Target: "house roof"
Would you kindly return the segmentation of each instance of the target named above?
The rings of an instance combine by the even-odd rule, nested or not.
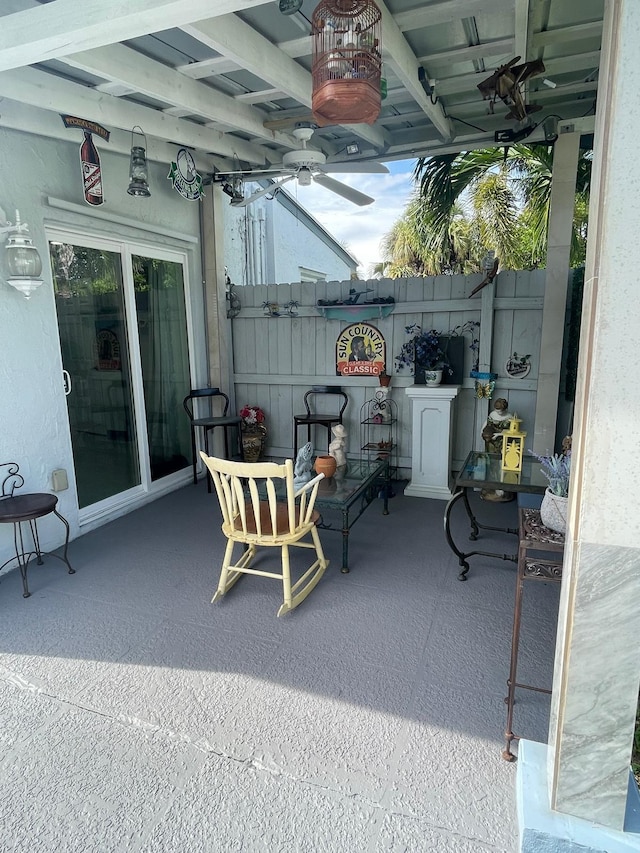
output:
[[[311,53],[310,22],[316,0],[303,0],[301,10],[291,15],[281,14],[278,3],[261,0],[137,0],[114,4],[93,0],[4,0],[0,9],[0,97],[4,98],[0,124],[68,138],[59,116],[63,112],[95,121],[112,130],[112,148],[129,150],[133,125],[144,128],[150,156],[162,159],[177,145],[191,147],[200,166],[208,169],[257,168],[280,163],[285,152],[301,148],[292,131],[297,123],[311,123]],[[522,62],[542,58],[546,70],[525,83],[528,102],[541,108],[531,116],[531,140],[542,138],[544,118],[576,119],[594,113],[605,0],[376,0],[382,14],[382,58],[388,92],[376,123],[317,127],[310,144],[334,161],[366,159],[387,161],[494,144],[495,131],[518,129],[499,100],[492,113],[477,86],[499,66],[519,55]],[[349,158],[345,146],[357,141],[361,153]]]

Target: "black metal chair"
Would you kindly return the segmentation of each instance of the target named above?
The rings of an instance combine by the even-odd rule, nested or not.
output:
[[[225,457],[229,460],[229,443],[228,432],[229,428],[236,428],[236,446],[241,459],[241,445],[240,440],[242,420],[240,416],[228,414],[229,404],[229,397],[218,388],[204,388],[202,389],[191,389],[190,393],[184,398],[183,405],[190,420],[194,485],[197,483],[196,428],[202,428],[204,436],[204,445],[205,453],[209,456],[209,433],[218,427],[223,428]],[[222,413],[217,415],[213,413],[216,400],[223,402]],[[198,410],[198,400],[206,402],[208,407],[207,415]],[[207,473],[207,483],[208,491],[211,492],[211,479]]]
[[[331,429],[335,424],[342,423],[343,415],[348,403],[348,396],[339,386],[316,385],[305,393],[303,400],[306,411],[301,414],[294,414],[294,458],[298,454],[298,427],[307,425],[307,442],[311,442],[311,428],[315,425],[324,426],[327,430],[327,450],[331,439]],[[332,395],[335,399],[330,402],[335,403],[334,411],[330,413],[316,410],[320,399]]]

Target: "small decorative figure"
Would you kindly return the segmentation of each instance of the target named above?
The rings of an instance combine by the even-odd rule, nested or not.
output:
[[[502,433],[509,428],[510,422],[514,415],[508,411],[508,401],[504,398],[497,398],[494,403],[494,407],[489,414],[487,420],[483,426],[481,435],[485,443],[487,452],[501,453],[502,449]]]
[[[332,431],[334,438],[329,446],[329,454],[335,458],[338,467],[346,465],[346,452],[345,452],[347,432],[342,424],[338,423],[332,429]]]
[[[311,442],[307,442],[298,452],[294,468],[294,485],[297,489],[311,480],[312,476],[313,452],[313,447]]]
[[[511,420],[516,416],[508,411],[508,401],[504,398],[497,398],[494,403],[494,408],[490,411],[487,420],[483,426],[481,435],[485,443],[486,452],[502,454],[503,435],[509,428]],[[515,499],[515,493],[499,489],[494,490],[482,489],[480,495],[483,500],[502,502],[507,502]]]

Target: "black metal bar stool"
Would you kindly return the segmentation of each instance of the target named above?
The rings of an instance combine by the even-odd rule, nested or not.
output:
[[[242,420],[240,416],[228,414],[229,404],[229,397],[218,388],[205,388],[203,389],[191,389],[190,393],[184,398],[183,405],[190,421],[191,433],[193,476],[194,484],[197,484],[196,428],[202,428],[204,435],[204,448],[206,455],[210,455],[209,450],[209,432],[220,426],[224,433],[225,458],[230,459],[229,450],[228,428],[236,428],[236,443],[238,450],[238,458],[242,457],[240,438]],[[209,413],[205,415],[196,413],[194,401],[205,399],[209,406]],[[221,415],[213,415],[212,403],[217,398],[224,402]],[[207,483],[208,491],[211,492],[211,480],[207,471]]]
[[[70,530],[68,522],[57,510],[58,498],[54,495],[47,493],[31,493],[14,496],[13,491],[25,483],[19,472],[18,463],[5,463],[9,470],[2,483],[2,497],[0,497],[0,523],[13,523],[15,555],[0,566],[0,570],[16,559],[21,574],[23,586],[23,597],[30,597],[27,579],[27,571],[30,560],[35,556],[38,566],[43,564],[43,556],[51,556],[67,564],[69,574],[75,573],[67,557]],[[65,527],[65,540],[63,557],[51,552],[44,553],[41,549],[36,520],[51,513],[58,517]],[[22,525],[23,521],[29,524],[33,546],[33,550],[27,550]]]
[[[311,426],[318,425],[326,427],[328,436],[327,441],[327,449],[331,439],[331,427],[341,422],[348,402],[348,396],[340,386],[324,386],[314,386],[305,393],[303,400],[306,411],[301,414],[294,414],[294,457],[297,457],[298,447],[298,426],[307,426],[307,442],[311,442]],[[316,411],[318,400],[332,395],[335,397],[335,408],[332,413]]]

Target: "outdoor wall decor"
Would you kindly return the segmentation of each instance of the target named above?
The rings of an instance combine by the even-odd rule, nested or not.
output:
[[[87,203],[96,206],[104,203],[104,195],[102,182],[101,167],[98,151],[93,141],[93,134],[97,134],[108,143],[110,134],[104,127],[92,121],[68,115],[60,115],[66,128],[79,128],[83,130],[84,136],[80,150],[80,156],[84,198]]]
[[[348,376],[361,376],[365,375],[378,376],[386,367],[386,344],[384,338],[377,328],[367,323],[353,323],[345,328],[340,334],[336,343],[336,369],[337,375]]]
[[[172,161],[170,170],[167,178],[172,181],[173,188],[182,196],[186,199],[191,200],[200,200],[204,194],[202,190],[202,179],[197,171],[194,159],[190,152],[184,148],[180,148],[176,157],[176,161]]]
[[[495,388],[496,380],[498,376],[495,372],[485,371],[471,370],[470,375],[475,381],[475,394],[478,399],[491,399]]]
[[[298,317],[299,302],[292,300],[281,307],[278,303],[265,301],[262,305],[265,316],[270,317],[283,317],[281,316]]]
[[[521,379],[526,377],[529,373],[531,369],[530,354],[524,355],[520,355],[515,351],[509,358],[506,363],[505,368],[506,373],[512,378]]]

